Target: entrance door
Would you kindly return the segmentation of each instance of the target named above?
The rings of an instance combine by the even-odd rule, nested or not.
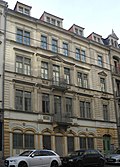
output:
[[[109,135],[104,135],[103,138],[103,145],[104,153],[106,154],[110,152],[111,138],[111,136]]]
[[[63,137],[59,136],[56,136],[55,139],[56,153],[57,153],[61,156],[63,156]]]

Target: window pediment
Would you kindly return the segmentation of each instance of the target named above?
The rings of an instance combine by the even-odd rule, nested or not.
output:
[[[98,73],[100,75],[106,77],[108,75],[103,71],[102,71]]]

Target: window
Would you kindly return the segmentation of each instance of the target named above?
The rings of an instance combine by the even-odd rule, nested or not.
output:
[[[68,113],[72,113],[72,99],[70,98],[66,98],[66,112]]]
[[[57,26],[60,27],[60,21],[57,21]]]
[[[105,78],[100,78],[101,90],[102,91],[104,92],[105,90]]]
[[[34,147],[34,134],[29,134],[25,133],[27,134],[18,133],[14,133],[13,136],[13,148],[16,149],[33,149]]]
[[[26,15],[30,15],[30,10],[25,8],[25,13]]]
[[[77,75],[78,82],[78,86],[85,88],[88,88],[88,75],[86,74],[84,74],[80,72],[78,72]]]
[[[67,143],[68,153],[70,153],[74,151],[74,137],[72,136],[68,136],[67,139]]]
[[[17,29],[17,38],[16,39],[18,43],[22,43],[26,45],[30,45],[30,32],[21,30],[22,29]]]
[[[58,43],[57,45],[57,40],[53,39],[52,40],[52,51],[54,52],[58,52],[58,45],[57,47]]]
[[[41,46],[43,49],[47,49],[47,37],[42,35],[41,36]]]
[[[59,96],[54,96],[54,109],[55,115],[57,113],[61,113],[61,97]]]
[[[80,149],[94,149],[94,138],[92,137],[81,137],[79,138],[80,144]]]
[[[19,12],[23,13],[23,7],[19,6]]]
[[[42,112],[45,113],[49,113],[49,95],[47,94],[42,94]]]
[[[23,148],[23,134],[19,133],[14,133],[13,136],[13,148],[17,148],[18,149]]]
[[[31,110],[31,92],[24,91],[20,90],[16,90],[15,99],[15,104],[16,110],[32,111]]]
[[[25,143],[25,147],[26,149],[30,149],[34,148],[34,135],[32,134],[25,134],[24,137]]]
[[[75,32],[78,36],[78,30],[79,29],[75,28]]]
[[[48,63],[44,62],[41,62],[41,77],[44,79],[48,79]]]
[[[102,56],[98,55],[98,66],[103,67],[103,65]]]
[[[80,101],[80,116],[81,118],[85,118],[89,119],[92,118],[91,113],[90,102]]]
[[[108,106],[107,105],[103,105],[103,117],[104,121],[109,121],[109,119]]]
[[[60,83],[60,70],[59,66],[53,65],[53,83],[54,85],[58,85],[59,87]]]
[[[66,56],[68,56],[68,44],[67,43],[63,43],[63,54]]]
[[[51,19],[51,24],[55,25],[56,20],[55,19]]]
[[[76,48],[76,59],[79,60],[80,60],[80,49]]]
[[[50,17],[47,17],[47,22],[50,23]]]
[[[27,75],[31,75],[31,60],[28,58],[27,58],[20,56],[16,56],[16,72],[19,73]]]
[[[83,50],[81,50],[81,60],[82,62],[86,62],[86,58],[85,51]]]
[[[70,69],[66,68],[64,68],[64,78],[67,84],[70,84]]]
[[[46,149],[50,149],[51,151],[51,136],[49,135],[43,135],[43,147]]]
[[[79,30],[79,33],[82,37],[83,35],[83,31],[81,30]]]

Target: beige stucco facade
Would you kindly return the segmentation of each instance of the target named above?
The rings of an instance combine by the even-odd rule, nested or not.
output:
[[[110,63],[109,60],[109,48],[101,44],[95,42],[84,37],[78,36],[71,32],[37,19],[33,18],[12,10],[8,9],[7,17],[6,38],[5,74],[4,115],[4,156],[11,156],[17,154],[26,149],[27,148],[13,148],[13,136],[15,133],[22,134],[34,134],[34,148],[39,149],[43,149],[43,136],[45,135],[50,136],[51,142],[51,148],[60,154],[65,155],[68,153],[68,137],[73,137],[74,149],[80,149],[80,137],[85,138],[92,138],[94,142],[94,148],[99,149],[103,152],[107,151],[103,147],[105,137],[109,138],[110,146],[114,144],[114,148],[118,147],[118,142],[116,120],[113,91]],[[31,93],[31,103],[32,111],[16,110],[16,90],[19,90]],[[70,70],[70,83],[64,87],[64,85],[55,87],[52,82],[53,76],[53,64],[60,68],[60,77],[64,78],[64,69],[66,68]],[[16,72],[16,56],[18,55],[27,58],[31,60],[31,75],[26,75]],[[21,43],[16,42],[17,29],[19,29],[30,32],[30,45],[26,45]],[[80,106],[80,102],[86,102],[90,104],[90,111],[91,115],[90,118],[81,117]],[[80,87],[78,84],[77,72],[85,74],[88,76],[88,84],[87,88]],[[61,101],[61,111],[63,118],[61,122],[58,115],[55,113],[54,96],[60,97]],[[49,113],[43,113],[42,106],[42,94],[49,94]],[[75,55],[75,49],[78,48],[85,51],[86,58],[85,62],[76,60]],[[48,63],[48,79],[43,79],[41,76],[42,61]],[[72,99],[72,112],[70,116],[65,117],[66,111],[66,98]],[[41,35],[46,35],[48,42],[48,49],[41,49]],[[54,53],[51,51],[52,45],[51,41],[53,38],[57,40],[58,44],[58,52]],[[103,105],[108,106],[108,110],[109,116],[108,121],[104,120]],[[98,67],[97,57],[100,53],[104,63],[103,67]],[[105,79],[106,89],[105,91],[101,91],[100,77]],[[63,55],[63,44],[64,42],[68,44],[68,56]]]

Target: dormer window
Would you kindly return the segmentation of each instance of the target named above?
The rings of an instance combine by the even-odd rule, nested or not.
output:
[[[51,24],[55,25],[55,21],[56,23],[55,19],[51,19]]]
[[[96,41],[96,36],[94,36],[94,40]]]
[[[81,30],[79,30],[79,33],[82,37],[83,35],[83,31]]]
[[[25,13],[26,15],[30,15],[30,13],[29,9],[26,9],[25,7]]]
[[[60,27],[60,21],[57,21],[57,26]]]
[[[23,13],[23,7],[19,6],[19,12]]]
[[[75,33],[78,34],[78,30],[79,29],[75,28]]]
[[[50,23],[50,17],[47,17],[47,22]]]

